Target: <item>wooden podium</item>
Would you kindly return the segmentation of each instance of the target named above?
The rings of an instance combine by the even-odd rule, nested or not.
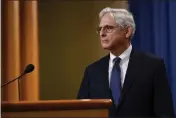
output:
[[[1,106],[2,114],[2,118],[52,118],[54,117],[59,118],[63,117],[67,118],[72,117],[77,118],[75,117],[87,118],[91,117],[98,118],[108,118],[108,108],[112,105],[112,101],[109,99],[81,99],[79,100],[55,100],[35,101],[37,102],[32,101],[28,101],[12,102],[2,102]]]

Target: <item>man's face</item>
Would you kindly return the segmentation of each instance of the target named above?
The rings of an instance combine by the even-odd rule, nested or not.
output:
[[[104,49],[113,50],[114,50],[120,46],[127,42],[126,38],[125,34],[126,36],[125,30],[123,29],[116,23],[114,18],[108,13],[104,15],[101,20],[99,26],[99,32],[101,44]]]

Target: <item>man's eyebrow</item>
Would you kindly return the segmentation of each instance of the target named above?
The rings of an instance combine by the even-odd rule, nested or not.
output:
[[[102,26],[97,26],[100,27],[111,26],[116,26],[114,25],[109,25],[111,24],[107,25],[109,24]]]

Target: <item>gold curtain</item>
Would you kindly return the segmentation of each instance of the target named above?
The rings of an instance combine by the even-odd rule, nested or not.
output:
[[[27,100],[34,101],[39,100],[39,54],[38,33],[38,21],[37,0],[3,0],[2,3],[2,16],[3,14],[2,21],[2,81],[1,85],[2,84],[11,80],[17,77],[24,71],[25,67],[29,64],[33,64],[35,67],[34,71],[31,73],[27,74],[20,79],[20,85],[21,100]],[[10,84],[5,86],[1,89],[2,91],[2,100],[5,101],[17,101],[19,100],[18,89],[18,83],[19,82],[15,81],[14,82]]]

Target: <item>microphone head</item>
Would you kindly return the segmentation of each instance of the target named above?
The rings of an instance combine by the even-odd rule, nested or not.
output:
[[[24,72],[25,73],[29,73],[33,71],[34,69],[34,65],[33,64],[29,64],[26,68]]]

